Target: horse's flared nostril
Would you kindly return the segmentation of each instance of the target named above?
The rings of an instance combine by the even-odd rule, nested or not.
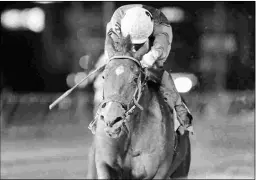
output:
[[[102,106],[102,108],[105,108],[106,104],[105,102]]]
[[[126,111],[127,109],[127,105],[122,104],[122,108]]]
[[[123,119],[121,118],[123,117],[118,117],[113,121],[111,122],[110,127],[114,126],[113,125]]]

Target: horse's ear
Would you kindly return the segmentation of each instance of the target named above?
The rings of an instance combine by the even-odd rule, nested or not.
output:
[[[114,42],[112,38],[107,34],[106,37],[105,46],[107,50],[106,52],[110,53],[107,55],[110,57],[112,57],[114,55],[116,50],[114,46]]]
[[[126,36],[127,37],[120,36],[120,42],[119,47],[121,52],[122,50],[123,55],[127,54],[128,53],[130,54],[132,51],[132,44],[131,40],[130,35]]]

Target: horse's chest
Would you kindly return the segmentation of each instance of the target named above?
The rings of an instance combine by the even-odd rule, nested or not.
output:
[[[134,179],[144,179],[144,178],[148,179],[152,179],[158,170],[160,163],[161,165],[161,160],[162,158],[160,156],[161,153],[155,152],[156,153],[151,153],[141,152],[137,151],[139,152],[132,152],[134,153],[130,155],[131,175]]]
[[[130,154],[131,174],[133,178],[138,179],[152,179],[158,172],[161,166],[167,162],[171,162],[172,160],[169,151],[171,147],[170,135],[168,131],[166,130],[168,126],[166,125],[167,117],[163,117],[161,113],[161,109],[159,105],[153,101],[154,102],[149,104],[150,108],[149,108],[147,113],[143,114],[141,118],[146,118],[143,125],[141,125],[133,135],[133,141],[131,145],[133,149]]]
[[[158,161],[156,157],[149,155],[151,154],[145,154],[143,153],[138,156],[132,158],[132,172],[131,172],[133,177],[140,178],[150,177],[150,176],[154,175],[157,169],[157,167]],[[151,163],[154,162],[156,163]]]
[[[166,147],[163,142],[163,139],[158,136],[158,138],[151,136],[152,143],[148,143],[151,141],[149,139],[145,138],[144,139],[144,143],[141,141],[137,142],[133,147],[134,149],[129,152],[131,169],[131,173],[134,178],[143,179],[141,178],[152,179],[158,170],[160,165],[164,162],[168,155],[165,150],[166,150]]]

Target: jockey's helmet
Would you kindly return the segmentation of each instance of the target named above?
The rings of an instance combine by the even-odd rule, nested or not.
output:
[[[124,16],[121,21],[121,31],[124,37],[125,37],[128,35],[130,35],[132,43],[135,44],[141,44],[147,41],[148,37],[153,33],[153,29],[154,23],[152,19],[152,14],[147,10],[141,7],[136,7],[129,9],[126,11]]]

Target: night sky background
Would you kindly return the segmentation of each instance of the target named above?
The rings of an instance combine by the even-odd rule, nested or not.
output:
[[[49,59],[43,45],[43,34],[25,30],[14,31],[6,29],[1,26],[1,88],[7,88],[13,91],[20,92],[60,92],[64,91],[68,88],[66,84],[66,77],[69,73],[69,70],[65,67],[61,69],[53,69],[50,71],[45,64],[47,58]],[[178,6],[186,10],[188,16],[187,21],[179,25],[173,24],[174,36],[173,49],[170,57],[171,59],[176,53],[177,59],[198,59],[198,38],[202,33],[196,27],[196,17],[199,16],[202,9],[213,8],[214,2],[209,1],[207,2],[172,2],[172,6]],[[234,89],[254,89],[254,70],[255,54],[254,56],[255,43],[253,39],[251,45],[250,59],[249,65],[246,66],[240,63],[237,56],[233,56],[233,63],[229,66],[227,88]],[[51,9],[56,13],[51,17],[57,19],[54,29],[55,30],[54,35],[60,39],[65,39],[67,33],[62,22],[61,12],[68,8],[71,2],[66,2],[47,5],[36,5],[32,2],[0,2],[0,11],[10,8],[22,9],[37,6],[51,6]],[[224,2],[225,6],[233,11],[245,12],[253,18],[248,20],[250,25],[249,29],[251,34],[250,37],[255,40],[254,30],[255,31],[255,2]],[[198,74],[200,78],[200,72],[196,72],[196,67],[192,71],[191,69],[189,64],[182,61],[176,61],[176,63],[180,63],[187,64],[181,67],[179,65],[174,71],[191,71]],[[160,7],[167,6],[171,3],[166,1],[167,2],[137,2],[140,3],[148,4],[157,8]],[[84,7],[89,8],[93,5],[100,5],[101,2],[84,2]],[[116,7],[126,4],[128,2],[116,2]],[[183,48],[179,48],[179,43],[183,43]],[[100,36],[104,35],[104,30],[102,30]],[[50,61],[54,61],[53,57]]]

